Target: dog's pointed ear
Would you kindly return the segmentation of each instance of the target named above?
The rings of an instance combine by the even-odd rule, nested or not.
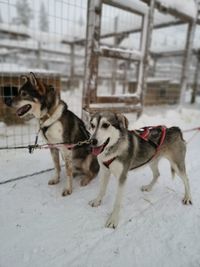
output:
[[[90,125],[90,120],[92,116],[91,112],[87,107],[83,107],[82,112],[82,119],[85,124],[87,129],[89,129]]]
[[[31,82],[35,87],[38,91],[40,95],[45,95],[46,91],[46,89],[43,83],[43,82],[40,81],[33,72],[30,72],[30,80]]]
[[[28,81],[29,77],[26,75],[22,75],[21,74],[20,79],[24,80],[24,84],[25,83]]]
[[[128,120],[123,114],[119,113],[116,114],[116,115],[121,127],[127,129],[128,129]]]

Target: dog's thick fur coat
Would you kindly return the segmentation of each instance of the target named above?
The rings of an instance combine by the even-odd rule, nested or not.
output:
[[[7,104],[17,110],[16,113],[21,117],[31,114],[38,119],[40,128],[42,132],[44,139],[50,144],[60,143],[73,144],[89,139],[90,136],[82,120],[78,118],[75,114],[68,109],[67,104],[63,102],[55,89],[51,86],[47,85],[37,78],[32,72],[30,76],[25,76],[26,81],[25,82],[20,89],[18,95],[11,99],[12,98],[6,100]],[[55,168],[55,175],[49,182],[50,185],[57,184],[60,178],[60,173],[59,150],[65,162],[67,180],[67,184],[63,191],[62,195],[65,196],[72,193],[72,180],[73,176],[81,176],[81,186],[87,185],[98,173],[99,167],[96,157],[92,156],[90,147],[86,145],[82,147],[70,150],[64,145],[61,145],[58,150],[57,148],[51,148],[51,153]]]
[[[93,148],[93,154],[98,155],[98,159],[100,166],[100,189],[96,198],[90,202],[91,207],[96,207],[100,205],[105,194],[111,172],[118,180],[118,188],[113,210],[106,223],[106,227],[115,228],[118,224],[122,195],[128,171],[149,162],[150,167],[153,173],[153,178],[149,185],[142,186],[142,191],[150,191],[156,182],[159,176],[158,163],[161,157],[168,159],[171,165],[172,175],[177,174],[182,179],[185,189],[185,194],[183,200],[183,204],[192,204],[189,183],[185,167],[185,160],[186,146],[182,136],[181,130],[177,127],[166,128],[166,135],[163,144],[160,146],[158,152],[152,144],[144,140],[135,132],[131,132],[127,130],[128,123],[127,119],[122,115],[111,112],[102,112],[91,115],[91,129]],[[151,139],[156,143],[159,143],[160,136],[159,131],[155,129],[152,133]],[[108,167],[105,162],[110,162]]]

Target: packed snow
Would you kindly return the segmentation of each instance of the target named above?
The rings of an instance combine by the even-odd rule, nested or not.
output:
[[[200,185],[199,173],[200,169],[200,132],[189,132],[184,134],[184,139],[188,141],[186,163],[188,175],[190,180],[193,202],[193,206],[184,206],[181,202],[184,190],[181,180],[177,177],[172,181],[168,162],[164,160],[160,162],[161,177],[151,192],[141,192],[140,187],[150,181],[151,173],[148,167],[129,172],[123,200],[123,205],[118,228],[114,230],[104,228],[106,219],[111,211],[115,195],[116,185],[115,177],[111,177],[107,193],[101,206],[97,208],[91,208],[87,203],[96,196],[99,184],[99,178],[94,179],[87,187],[80,187],[79,180],[75,180],[72,196],[62,197],[61,193],[65,183],[64,168],[62,172],[62,178],[60,184],[53,186],[48,186],[48,181],[54,173],[50,170],[32,176],[28,176],[20,180],[0,185],[0,208],[1,212],[0,243],[0,267],[7,267],[11,266],[20,267],[59,267],[63,266],[78,267],[106,267],[110,266],[117,267],[125,266],[130,267],[166,267],[195,267],[200,266],[200,199],[199,189]],[[131,129],[149,125],[164,124],[168,126],[177,125],[183,130],[199,126],[200,109],[189,106],[180,110],[170,107],[152,107],[147,109],[140,119],[136,122],[133,114],[128,115]],[[1,152],[1,182],[13,178],[20,177],[47,169],[51,169],[53,165],[48,151],[42,150],[30,155],[27,151],[7,152]],[[69,107],[79,114],[80,109],[75,108],[78,98],[68,95],[67,100]]]

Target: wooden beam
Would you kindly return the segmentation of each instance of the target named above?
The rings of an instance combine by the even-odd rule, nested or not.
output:
[[[135,105],[129,104],[131,105],[124,105],[124,103],[120,104],[111,104],[113,103],[106,104],[102,104],[102,105],[98,103],[99,104],[91,104],[87,111],[90,112],[99,112],[107,110],[105,111],[110,111],[119,113],[119,112],[123,113],[127,113],[134,112],[140,113],[142,109],[141,106],[142,105]]]
[[[102,2],[101,0],[88,0],[87,19],[87,37],[86,48],[85,71],[85,75],[83,91],[82,104],[82,108],[86,111],[89,107],[90,102],[95,102],[96,98],[97,87],[98,71],[98,56],[94,51],[99,49],[100,31],[101,24]],[[85,113],[82,113],[82,117],[84,117]]]
[[[6,29],[0,28],[0,33],[7,34],[15,38],[20,37],[26,39],[31,38],[30,34],[24,32],[24,33],[19,31],[15,31],[10,29]]]
[[[197,20],[193,17],[185,13],[184,13],[180,10],[174,8],[170,6],[165,5],[165,4],[158,0],[156,0],[155,3],[155,8],[159,10],[160,12],[165,14],[169,14],[175,17],[176,17],[181,20],[186,22],[190,22],[194,20],[196,21]],[[149,6],[151,1],[151,0],[140,0],[148,4]]]
[[[161,58],[176,57],[180,57],[184,55],[185,50],[176,50],[174,51],[155,52],[150,52],[150,55],[154,58],[156,59]],[[197,54],[196,49],[192,49],[191,53],[194,55],[196,55]]]
[[[142,59],[142,53],[138,52],[140,51],[128,50],[123,50],[120,48],[110,48],[105,46],[101,46],[98,50],[95,50],[95,53],[100,56],[105,57],[115,58],[120,59],[134,61],[138,61]]]
[[[128,30],[116,32],[112,32],[104,34],[101,34],[100,38],[103,39],[109,38],[115,36],[123,36],[124,38],[129,36],[131,34],[140,33],[141,31],[141,27],[137,27],[139,28],[135,28]],[[185,24],[187,22],[184,22],[180,20],[175,20],[177,21],[165,22],[157,24],[154,25],[154,29],[159,29],[167,27],[171,27]],[[86,42],[86,39],[81,39],[73,41],[74,44],[84,46]],[[72,41],[62,40],[62,42],[60,43],[68,44],[68,45],[72,43]]]
[[[145,36],[146,42],[145,40],[144,49],[144,56],[143,63],[141,67],[143,68],[142,73],[142,85],[141,98],[142,108],[144,105],[144,99],[147,89],[147,83],[149,64],[149,55],[151,44],[152,38],[152,34],[154,22],[154,16],[155,0],[151,0],[150,5],[147,22],[148,22],[146,26],[144,24],[143,29],[143,33]]]
[[[192,93],[191,100],[191,104],[194,104],[196,101],[196,96],[199,86],[199,80],[200,64],[200,49],[199,52],[196,58],[197,59],[195,72],[194,77],[194,81]]]
[[[129,94],[131,95],[121,95],[105,96],[98,96],[96,99],[96,103],[118,103],[133,104],[137,104],[139,103],[139,99],[137,95]]]
[[[181,89],[179,105],[181,106],[185,101],[185,94],[187,87],[188,83],[189,65],[192,53],[192,49],[194,37],[196,26],[196,21],[194,20],[188,24],[188,26],[186,42],[185,50],[183,59],[181,79]]]
[[[123,10],[134,13],[140,15],[144,15],[148,13],[148,7],[144,5],[144,4],[138,1],[126,0],[127,1],[121,0],[103,0],[103,3],[106,4],[110,5]]]
[[[126,92],[126,88],[128,84],[128,82],[127,71],[130,66],[130,61],[125,61],[123,65],[123,69],[124,71],[123,76],[122,91],[124,95]]]

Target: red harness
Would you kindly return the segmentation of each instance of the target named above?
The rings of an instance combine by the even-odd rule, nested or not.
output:
[[[156,149],[155,153],[152,158],[151,157],[148,161],[141,165],[136,167],[137,168],[147,163],[154,158],[157,154],[165,139],[166,135],[166,126],[150,126],[142,128],[141,128],[138,130],[132,130],[128,132],[135,134],[145,141],[152,145]],[[149,139],[149,136],[152,130],[157,128],[161,128],[161,136],[158,144],[155,143]],[[103,162],[104,166],[108,168],[109,168],[110,164],[118,157],[114,157],[109,160]]]
[[[164,141],[166,134],[166,126],[158,125],[160,126],[149,126],[142,128],[138,130],[140,132],[141,131],[140,135],[139,133],[139,137],[148,142],[152,144],[154,144],[154,145],[156,149],[156,154],[157,152],[160,148]],[[157,144],[153,142],[149,139],[149,137],[151,130],[155,129],[157,128],[161,128],[161,135],[159,143]],[[130,132],[134,132],[136,131],[132,131]]]

